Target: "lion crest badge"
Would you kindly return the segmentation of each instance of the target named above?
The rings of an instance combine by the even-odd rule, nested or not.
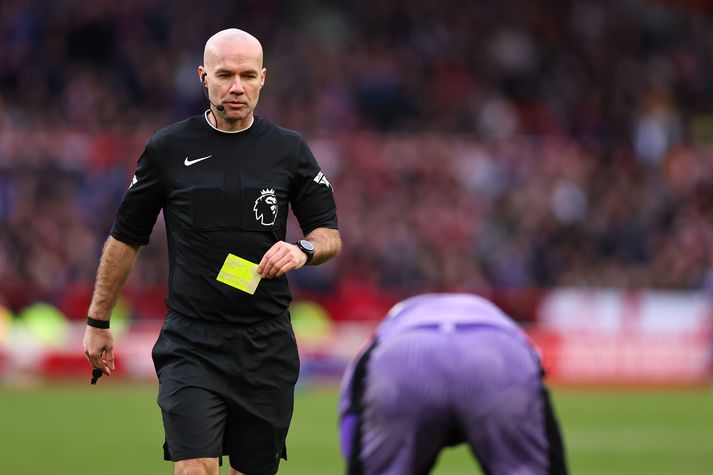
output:
[[[263,189],[260,191],[261,195],[256,199],[253,208],[256,220],[265,226],[270,226],[275,224],[278,214],[278,204],[274,189]]]

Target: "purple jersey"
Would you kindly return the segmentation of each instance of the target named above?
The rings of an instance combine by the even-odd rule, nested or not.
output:
[[[562,473],[551,470],[551,436],[546,429],[550,425],[549,402],[543,390],[538,357],[521,328],[487,300],[464,294],[429,294],[408,299],[396,305],[378,328],[373,342],[348,369],[343,381],[340,404],[342,445],[344,455],[350,462],[349,474],[397,475],[428,472],[442,447],[465,442],[470,444],[488,474],[528,475]]]

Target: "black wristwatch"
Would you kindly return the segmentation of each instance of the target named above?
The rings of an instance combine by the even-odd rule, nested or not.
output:
[[[303,252],[304,252],[307,257],[305,264],[306,265],[310,263],[314,255],[314,247],[312,243],[308,241],[303,239],[298,241],[295,243],[299,248]]]

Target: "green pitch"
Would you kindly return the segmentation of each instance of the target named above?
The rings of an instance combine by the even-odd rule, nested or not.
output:
[[[0,386],[0,473],[19,475],[45,473],[64,475],[142,475],[171,474],[170,464],[161,460],[162,429],[159,410],[155,402],[155,387],[151,385],[134,385],[102,379],[99,385],[52,385],[19,389]],[[672,474],[701,475],[713,473],[713,394],[710,390],[654,392],[598,390],[568,390],[554,388],[554,402],[563,427],[572,473],[576,475],[668,475]],[[289,461],[281,465],[280,475],[337,475],[344,472],[337,443],[336,390],[332,388],[299,389],[294,423],[288,440]],[[466,449],[461,447],[444,451],[434,475],[480,474]]]

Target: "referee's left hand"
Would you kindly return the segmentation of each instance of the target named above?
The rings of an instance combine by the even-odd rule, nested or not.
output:
[[[265,254],[259,264],[257,271],[261,277],[269,279],[283,276],[288,272],[303,267],[307,259],[305,253],[301,251],[297,245],[288,243],[283,241],[277,241]]]

